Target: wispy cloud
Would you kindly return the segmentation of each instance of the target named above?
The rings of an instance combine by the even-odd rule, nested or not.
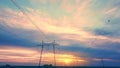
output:
[[[119,15],[119,2],[118,0],[114,2],[112,0],[108,1],[102,1],[104,0],[99,1],[95,0],[50,0],[52,1],[46,0],[29,0],[30,4],[34,6],[30,7],[30,6],[24,4],[22,7],[24,8],[27,14],[34,23],[35,24],[38,26],[41,31],[38,31],[38,28],[35,27],[24,14],[20,11],[15,9],[15,6],[11,8],[6,8],[2,7],[0,11],[0,28],[13,34],[9,34],[6,32],[0,31],[0,47],[3,44],[9,45],[27,46],[27,47],[33,45],[33,46],[40,43],[41,40],[49,41],[53,40],[57,40],[62,46],[60,47],[65,47],[67,46],[71,49],[67,49],[72,52],[72,50],[69,46],[74,46],[74,47],[78,46],[78,48],[81,48],[81,46],[84,48],[92,48],[94,52],[94,49],[101,49],[119,53],[119,49],[116,47],[119,47],[120,42],[119,35],[120,37],[119,25],[120,25],[119,21],[120,16]],[[112,46],[112,48],[107,49],[108,46]],[[45,37],[43,39],[43,35],[42,33],[43,31]],[[22,40],[22,38],[28,39],[26,40]],[[13,42],[18,41],[18,40],[20,41],[15,43]],[[21,4],[22,3],[19,1],[16,2],[20,2],[19,4]],[[107,46],[106,43],[109,43]],[[20,37],[16,37],[16,35],[18,36]],[[24,45],[22,44],[20,43],[24,43]],[[34,44],[30,43],[33,42]],[[8,40],[5,39],[7,38]]]

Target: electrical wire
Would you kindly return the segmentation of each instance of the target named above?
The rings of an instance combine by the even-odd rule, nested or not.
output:
[[[17,2],[14,1],[16,0],[11,0],[12,3],[25,15],[28,19],[36,28],[43,36],[42,35],[43,39],[47,39],[46,36],[42,31],[34,22],[28,15],[25,11],[21,6],[19,6]]]

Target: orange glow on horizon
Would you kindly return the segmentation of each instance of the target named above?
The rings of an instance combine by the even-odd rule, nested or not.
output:
[[[69,64],[73,62],[75,60],[68,58],[58,58],[58,62],[63,62],[61,63]]]
[[[88,61],[83,58],[74,56],[75,55],[67,54],[62,54],[57,56],[60,56],[56,58],[58,59],[56,59],[58,63],[59,63],[69,66],[73,66],[80,63],[83,65],[85,65],[87,62]]]
[[[7,62],[11,63],[9,62],[22,63],[33,63],[38,64],[39,60],[39,56],[40,56],[38,51],[37,51],[33,49],[24,48],[16,47],[11,47],[7,46],[5,47],[1,47],[0,50],[1,55],[0,56],[0,62]],[[68,65],[66,66],[71,66],[75,65],[75,63],[76,61],[82,64],[82,65],[86,64],[86,61],[88,61],[83,58],[77,57],[77,58],[76,60],[76,56],[71,54],[67,54],[67,52],[63,54],[60,54],[56,53],[56,63],[59,67],[59,64],[61,66],[65,65],[64,66]],[[42,60],[42,62],[40,63],[45,64],[53,64],[54,66],[54,54],[52,53],[45,53],[47,52],[43,53]],[[34,61],[36,62],[33,62]]]

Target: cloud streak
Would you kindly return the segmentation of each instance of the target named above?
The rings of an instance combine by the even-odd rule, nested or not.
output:
[[[2,29],[2,31],[0,31],[0,46],[6,45],[15,46],[29,47],[33,47],[38,44],[43,40],[47,41],[49,42],[53,40],[57,40],[64,52],[68,47],[68,51],[72,52],[73,49],[69,46],[72,46],[76,48],[76,47],[80,48],[76,51],[74,52],[79,53],[78,51],[84,51],[84,49],[91,48],[92,50],[90,53],[93,55],[97,55],[91,52],[96,51],[98,52],[103,50],[107,54],[109,54],[109,52],[107,52],[107,50],[111,52],[112,54],[110,55],[115,55],[112,53],[119,54],[120,52],[118,48],[120,43],[120,33],[119,29],[120,27],[117,25],[120,25],[119,21],[120,16],[119,15],[119,4],[118,6],[119,1],[115,2],[111,1],[113,0],[107,1],[86,0],[65,0],[67,1],[61,0],[54,0],[50,1],[46,0],[42,1],[43,0],[29,0],[30,4],[34,6],[33,7],[23,4],[24,5],[20,7],[22,7],[24,8],[27,14],[34,23],[35,24],[41,29],[41,33],[40,30],[39,32],[36,28],[22,12],[17,9],[15,9],[15,6],[11,8],[7,7],[8,8],[3,7],[1,8],[0,13],[0,29]],[[43,38],[42,31],[45,35],[46,37]],[[20,1],[16,1],[20,4],[21,5],[21,3]],[[112,56],[111,60],[114,59]],[[110,59],[108,58],[104,57],[106,58],[104,59]],[[105,4],[105,7],[102,5]],[[113,48],[108,48],[108,47],[112,47]],[[22,56],[25,56],[23,55],[19,54]],[[101,55],[96,54],[99,56]],[[91,57],[91,55],[88,56]],[[10,33],[12,34],[7,34]]]

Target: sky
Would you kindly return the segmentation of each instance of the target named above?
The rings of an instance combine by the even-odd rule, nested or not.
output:
[[[39,46],[43,40],[46,43],[53,43],[54,39],[58,45],[55,46],[56,54],[56,65],[69,66],[102,66],[103,64],[106,66],[120,66],[120,57],[119,59],[120,53],[120,21],[120,0],[0,0],[0,65],[10,64],[11,65],[38,65],[39,60],[40,46]],[[52,46],[45,46],[44,49],[42,61],[42,65],[45,64],[54,64],[53,60],[54,54],[53,56]]]

